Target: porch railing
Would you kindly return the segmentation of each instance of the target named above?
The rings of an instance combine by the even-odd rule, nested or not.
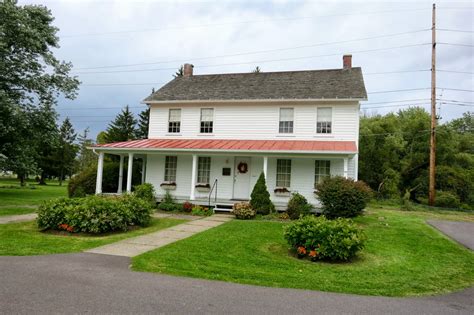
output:
[[[211,205],[211,197],[214,190],[215,195],[214,196],[214,205],[217,201],[217,187],[218,181],[216,178],[210,190],[208,197],[208,206],[210,209]]]

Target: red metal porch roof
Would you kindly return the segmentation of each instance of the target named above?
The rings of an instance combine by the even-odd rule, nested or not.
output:
[[[308,153],[315,152],[326,152],[357,153],[357,147],[355,141],[336,141],[302,140],[244,140],[222,139],[145,139],[104,144],[95,146],[95,148],[126,149],[132,149],[153,150],[160,151],[160,149],[167,150],[181,150],[190,151],[195,150],[224,151],[263,151],[270,152],[274,151],[283,152],[288,152],[295,151]]]

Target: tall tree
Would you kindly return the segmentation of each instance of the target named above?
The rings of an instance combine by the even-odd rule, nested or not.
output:
[[[259,66],[255,66],[257,67],[253,70],[251,71],[254,73],[260,73],[261,71],[260,67]]]
[[[149,124],[150,108],[148,108],[144,110],[139,114],[138,126],[137,131],[137,137],[140,139],[147,139],[148,137]]]
[[[87,148],[95,144],[92,139],[88,138],[89,128],[86,128],[83,133],[78,135],[79,151],[77,162],[77,167],[79,171],[81,171],[97,163],[97,157],[92,150]]]
[[[61,186],[64,179],[66,175],[71,176],[74,168],[75,162],[76,157],[79,150],[79,146],[75,143],[77,136],[73,127],[68,117],[63,121],[63,122],[59,130],[60,134],[59,144],[56,150],[55,154],[56,166],[58,171],[59,185]]]
[[[178,69],[173,76],[174,78],[181,77],[184,75],[184,65],[181,65]]]
[[[137,128],[136,130],[137,121],[127,105],[115,118],[109,125],[106,131],[107,134],[106,139],[107,143],[124,141],[133,140],[137,138]]]
[[[36,171],[38,166],[37,158],[41,143],[49,129],[35,123],[39,110],[45,109],[44,104],[48,104],[51,110],[56,103],[57,97],[62,94],[67,98],[71,99],[75,98],[79,82],[76,78],[68,76],[73,65],[59,60],[54,56],[52,49],[59,47],[59,39],[56,35],[58,29],[52,25],[53,19],[51,13],[46,7],[39,5],[31,5],[19,6],[16,1],[10,0],[0,1],[0,153],[6,157],[2,166],[4,170],[15,171],[23,185],[25,176]]]

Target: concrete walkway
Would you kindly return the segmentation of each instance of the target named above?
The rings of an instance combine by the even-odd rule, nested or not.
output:
[[[427,223],[434,227],[446,235],[468,248],[474,251],[474,223],[468,222],[447,221],[437,220],[428,220]]]
[[[28,214],[16,215],[0,216],[0,224],[4,224],[20,222],[31,221],[36,219],[37,215],[36,213],[32,213]]]
[[[99,254],[132,257],[139,255],[145,252],[159,248],[194,235],[200,232],[213,228],[233,219],[233,217],[229,215],[216,214],[212,216],[188,222],[169,228],[152,233],[127,239],[114,243],[91,249],[85,252]]]

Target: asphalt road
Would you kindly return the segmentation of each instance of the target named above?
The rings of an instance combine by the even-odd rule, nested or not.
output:
[[[77,254],[17,257],[0,257],[0,314],[53,313],[90,313],[99,314],[112,313],[207,314],[211,313],[242,314],[339,314],[343,313],[374,314],[474,314],[474,288],[461,292],[443,296],[418,298],[398,298],[372,297],[301,290],[270,288],[170,276],[157,274],[133,272],[129,270],[130,258],[113,256],[81,253]]]
[[[451,238],[468,248],[474,251],[474,223],[468,222],[447,221],[439,220],[428,220],[427,222],[434,227]]]

